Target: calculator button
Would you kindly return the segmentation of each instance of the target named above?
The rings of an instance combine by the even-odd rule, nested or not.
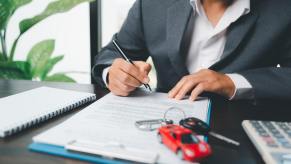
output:
[[[270,143],[274,143],[275,141],[271,138],[273,137],[262,137],[265,142]]]
[[[270,128],[274,127],[271,122],[263,121],[262,120],[262,124],[269,128],[270,126]]]
[[[272,147],[280,147],[275,143],[267,143],[267,146]]]
[[[266,132],[262,132],[258,134],[261,136],[264,137],[270,137],[270,135]]]
[[[290,164],[291,160],[290,162],[291,159],[289,154],[277,152],[270,152],[270,154],[275,161],[276,164]]]
[[[291,149],[291,144],[289,143],[287,143],[281,146],[285,147],[283,148]]]
[[[266,128],[271,130],[272,129],[276,129],[275,126],[271,125],[269,125],[265,126],[268,127]]]
[[[288,144],[288,142],[285,138],[281,138],[276,140],[283,145],[284,144]]]
[[[267,133],[267,131],[265,129],[261,128],[257,128],[257,131],[260,133]]]
[[[275,135],[276,134],[281,133],[276,129],[270,129],[270,132]]]
[[[281,139],[285,137],[281,134],[279,133],[278,133],[273,135],[275,136],[274,137],[278,139]]]
[[[258,121],[251,120],[250,123],[253,124],[258,124]]]
[[[289,136],[290,139],[291,137],[291,130],[287,130],[285,133]]]
[[[288,126],[284,125],[279,127],[281,128],[281,129],[285,131],[290,130],[290,128]]]
[[[262,128],[262,127],[258,121],[251,121],[252,126],[256,128]]]
[[[291,154],[286,154],[282,156],[284,159],[288,159],[291,160]]]

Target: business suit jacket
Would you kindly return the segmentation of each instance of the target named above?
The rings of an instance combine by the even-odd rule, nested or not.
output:
[[[210,67],[211,70],[223,73],[238,73],[245,77],[253,87],[255,99],[291,99],[291,0],[251,0],[251,12],[232,23],[227,32],[227,40],[221,60]],[[161,91],[169,91],[181,78],[189,73],[186,67],[185,62],[189,40],[185,39],[191,34],[187,32],[191,26],[191,17],[193,10],[188,0],[137,0],[129,12],[128,16],[119,33],[113,37],[119,41],[121,46],[133,60],[146,60],[150,55],[157,70],[157,78],[158,82],[157,89]],[[96,63],[92,71],[93,75],[99,84],[104,85],[101,75],[104,67],[111,65],[114,59],[120,57],[111,42],[106,47],[104,47],[96,58]],[[280,69],[276,66],[280,64]]]

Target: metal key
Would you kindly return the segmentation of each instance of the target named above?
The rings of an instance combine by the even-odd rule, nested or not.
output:
[[[216,138],[226,142],[232,144],[236,146],[239,146],[240,144],[240,143],[234,140],[220,134],[210,131],[208,134]]]
[[[137,121],[136,120],[135,125],[139,130],[146,131],[151,131],[155,130],[163,125],[173,124],[173,120],[161,119],[153,119],[151,120],[145,120]]]
[[[202,135],[206,135],[204,136],[210,135],[216,138],[226,142],[232,144],[239,147],[240,143],[234,140],[217,133],[213,132],[208,124],[201,120],[197,118],[191,117],[192,118],[187,118],[180,121],[180,125],[191,130],[197,134]]]

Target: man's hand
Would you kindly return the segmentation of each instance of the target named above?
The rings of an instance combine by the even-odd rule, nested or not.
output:
[[[235,86],[232,80],[226,75],[215,72],[211,70],[205,69],[202,70],[194,74],[183,77],[169,93],[169,97],[174,99],[181,100],[187,93],[191,93],[190,100],[193,101],[203,92],[210,92],[222,95],[223,96],[230,98],[232,97],[235,91]]]
[[[121,96],[127,96],[138,87],[142,85],[144,82],[144,84],[148,84],[150,80],[148,76],[148,72],[149,73],[151,69],[151,65],[142,61],[137,61],[133,63],[136,65],[133,65],[120,58],[116,59],[115,59],[112,65],[109,69],[109,83],[108,87],[111,92],[116,95]]]

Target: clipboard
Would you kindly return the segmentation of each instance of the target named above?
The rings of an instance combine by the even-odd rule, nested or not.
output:
[[[28,148],[29,150],[34,152],[43,153],[51,155],[60,156],[62,157],[74,159],[88,162],[92,163],[109,164],[125,164],[125,162],[117,161],[118,160],[106,159],[101,157],[90,155],[77,153],[69,151],[67,151],[64,147],[46,144],[38,143],[31,143]]]
[[[58,156],[84,161],[92,163],[111,164],[119,164],[130,163],[134,163],[134,161],[130,162],[131,161],[123,161],[113,158],[105,158],[101,156],[88,154],[86,153],[74,152],[66,150],[66,148],[62,146],[58,146],[47,144],[35,142],[31,144],[28,147],[29,150],[35,152]],[[211,109],[212,103],[210,99],[208,106],[208,110],[206,122],[209,124],[210,123]],[[203,139],[207,142],[208,140],[207,136]]]
[[[42,153],[46,153],[52,155],[56,155],[85,161],[95,163],[105,163],[110,164],[131,163],[135,162],[152,164],[157,163],[159,157],[158,153],[145,151],[146,150],[124,147],[116,143],[98,143],[83,141],[73,141],[69,143],[64,147],[38,143],[34,143],[29,146],[29,150]]]

